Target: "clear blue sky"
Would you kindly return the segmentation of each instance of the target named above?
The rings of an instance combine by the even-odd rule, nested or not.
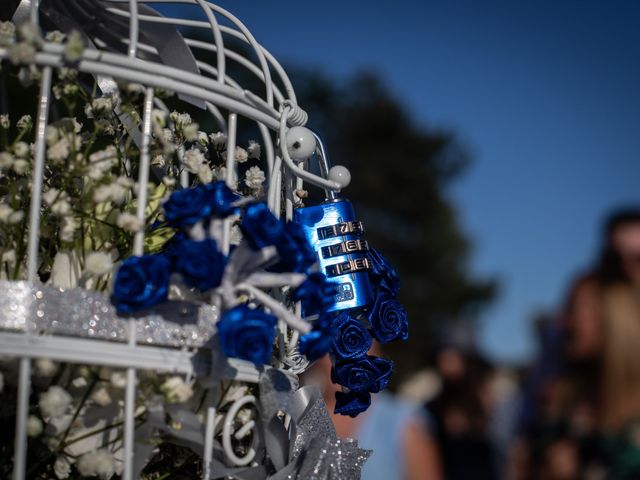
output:
[[[596,252],[602,215],[617,204],[640,203],[640,0],[515,0],[335,1],[300,2],[275,0],[264,2],[222,2],[249,26],[258,40],[282,61],[315,65],[342,79],[360,68],[377,70],[424,125],[454,129],[475,160],[467,174],[450,189],[450,196],[459,208],[463,227],[474,241],[473,272],[498,276],[503,286],[502,295],[482,320],[481,344],[495,357],[512,360],[523,359],[533,353],[529,320],[532,312],[557,306],[572,275],[588,264]]]

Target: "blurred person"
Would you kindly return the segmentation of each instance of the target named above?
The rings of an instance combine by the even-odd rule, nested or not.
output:
[[[321,388],[328,409],[339,437],[357,439],[360,448],[374,450],[362,469],[362,480],[443,480],[437,447],[429,431],[429,419],[420,408],[409,402],[402,401],[386,391],[372,395],[371,407],[354,418],[333,413],[335,405],[335,394],[341,387],[328,381],[330,377],[331,361],[328,355],[316,362],[303,378],[303,382],[307,384],[312,383]],[[381,356],[379,343],[375,339],[369,354]]]
[[[595,276],[587,275],[578,279],[571,288],[562,323],[566,333],[564,346],[565,370],[559,377],[549,379],[539,393],[539,416],[524,435],[526,452],[518,451],[518,455],[528,457],[519,472],[530,472],[516,477],[544,480],[568,480],[576,478],[596,478],[633,479],[640,478],[640,289],[627,282],[600,284]]]
[[[496,464],[496,452],[490,435],[492,402],[490,383],[493,371],[491,364],[475,351],[470,343],[456,344],[449,337],[436,353],[435,363],[442,379],[442,387],[438,395],[424,406],[433,418],[434,436],[440,450],[444,475],[449,480],[467,479],[484,480],[492,480],[498,478]]]
[[[600,282],[607,284],[619,282],[630,282],[636,285],[640,285],[640,208],[633,208],[618,209],[609,215],[605,222],[603,234],[603,244],[596,270],[596,274]]]

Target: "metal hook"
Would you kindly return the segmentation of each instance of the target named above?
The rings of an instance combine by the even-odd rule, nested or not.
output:
[[[316,153],[319,157],[320,161],[319,162],[320,170],[323,177],[329,179],[330,162],[324,146],[323,142],[317,133],[312,130],[310,130],[317,142]],[[336,191],[325,189],[325,194],[326,198],[330,200],[334,200],[338,198]]]

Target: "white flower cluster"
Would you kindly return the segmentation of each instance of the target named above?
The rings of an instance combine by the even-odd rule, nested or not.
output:
[[[79,458],[76,464],[76,467],[81,475],[87,477],[97,477],[103,480],[108,480],[116,473],[114,456],[106,449],[101,449],[94,452],[90,452],[83,455]]]
[[[193,395],[193,390],[191,385],[184,381],[182,377],[174,376],[167,379],[160,387],[165,396],[166,400],[170,403],[183,403],[188,401]]]

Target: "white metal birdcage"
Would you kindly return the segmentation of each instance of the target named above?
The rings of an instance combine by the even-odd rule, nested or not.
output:
[[[13,17],[15,24],[27,21],[39,26],[44,18],[61,30],[80,29],[88,44],[74,68],[94,76],[103,93],[117,87],[114,80],[139,83],[145,87],[144,108],[140,124],[130,126],[139,132],[140,161],[138,182],[137,215],[142,222],[146,205],[150,158],[151,114],[153,108],[166,109],[162,101],[154,96],[154,88],[171,90],[187,103],[204,109],[227,135],[226,182],[233,182],[236,163],[234,156],[239,116],[256,123],[262,138],[262,150],[268,166],[268,205],[277,216],[281,211],[291,220],[295,199],[294,192],[308,182],[329,191],[341,190],[345,182],[316,175],[305,169],[305,163],[294,161],[286,147],[286,135],[290,127],[305,125],[308,116],[298,105],[293,87],[284,69],[270,53],[260,45],[245,25],[223,7],[203,0],[22,0]],[[223,359],[195,348],[160,345],[143,345],[134,318],[123,333],[128,342],[120,343],[101,338],[81,338],[62,335],[40,335],[29,328],[29,315],[39,311],[39,298],[44,288],[37,283],[38,254],[43,171],[46,167],[45,131],[48,124],[52,82],[52,70],[66,65],[63,45],[45,41],[35,55],[34,65],[41,69],[37,115],[31,205],[29,217],[27,267],[26,281],[12,284],[14,295],[30,301],[32,310],[20,312],[23,323],[21,332],[0,331],[0,354],[20,359],[13,479],[25,479],[28,405],[31,385],[32,360],[43,357],[57,361],[126,368],[127,380],[125,398],[123,479],[133,479],[135,393],[137,369],[174,372],[186,375],[227,377],[249,382],[258,382],[258,369],[248,361]],[[210,478],[214,431],[217,420],[215,408],[212,404],[207,411],[202,478]],[[146,4],[197,7],[203,19],[162,16]],[[249,90],[229,75],[229,59],[243,67],[263,85],[263,91]],[[223,436],[224,449],[236,465],[246,465],[252,458],[238,458],[229,446],[231,422],[225,421]],[[143,254],[144,230],[135,234],[134,255]],[[226,415],[233,417],[240,407],[255,400],[247,396],[238,401]],[[216,57],[212,64],[197,59],[196,51],[212,52]],[[230,223],[226,221],[221,249],[228,253]],[[236,51],[228,46],[230,39],[246,43],[248,50]],[[0,48],[0,59],[8,58],[7,48]],[[188,180],[186,172],[181,181],[185,187]]]

